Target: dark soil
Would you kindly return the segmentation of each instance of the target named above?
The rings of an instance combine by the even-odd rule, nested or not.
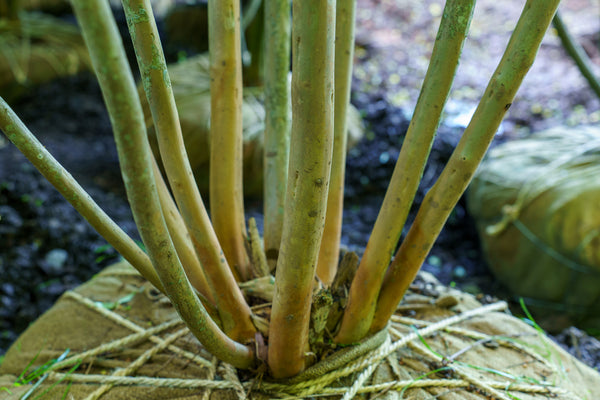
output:
[[[383,93],[366,94],[355,92],[353,102],[363,113],[363,118],[367,126],[367,135],[357,146],[349,151],[347,162],[344,232],[343,242],[353,250],[360,254],[365,245],[378,214],[387,186],[397,160],[409,122],[404,109],[392,105],[383,97]],[[494,284],[482,258],[473,221],[467,214],[464,199],[461,199],[449,218],[423,268],[432,273],[445,284],[456,284],[473,292],[480,292],[483,287],[487,293],[493,291]],[[463,130],[442,125],[434,142],[430,157],[405,227],[404,234],[410,225],[424,196],[439,175],[459,140]]]
[[[0,146],[0,277],[0,353],[4,352],[9,344],[38,316],[53,304],[59,295],[88,279],[108,263],[116,260],[118,254],[87,223],[16,149],[1,136]],[[48,149],[82,184],[103,209],[127,232],[136,235],[136,229],[125,198],[109,121],[98,86],[93,76],[87,74],[64,79],[40,87],[14,105],[15,111],[30,129]]]
[[[0,315],[0,357],[22,331],[64,292],[88,279],[105,266],[116,260],[118,256],[16,150],[0,135]],[[83,185],[104,210],[131,236],[137,235],[124,193],[109,122],[96,81],[90,74],[81,74],[39,87],[13,105],[16,112],[55,156]],[[391,49],[386,45],[386,36],[375,29],[370,36],[359,28],[357,37],[360,47],[357,56],[359,63],[354,83],[353,103],[361,110],[368,129],[367,135],[348,155],[343,244],[347,249],[362,253],[380,206],[407,128],[411,102],[398,101],[401,84],[390,78],[394,71],[383,59]],[[443,232],[423,267],[438,277],[443,283],[456,285],[472,293],[499,294],[501,290],[488,271],[482,256],[473,224],[461,200],[449,219]],[[447,119],[440,129],[416,199],[418,205],[441,170],[462,132],[462,126]],[[558,340],[589,365],[600,368],[600,343],[573,327],[558,336]],[[518,136],[523,128],[536,129],[541,118],[517,107],[518,113],[509,118],[506,137]],[[395,15],[410,22],[413,17],[415,33],[424,26],[423,17],[403,8],[387,14],[388,19]],[[579,96],[586,108],[598,106],[597,100],[587,94]],[[251,203],[249,213],[254,215],[260,212],[260,204]],[[404,55],[407,67],[411,68],[415,59],[408,53]],[[418,79],[417,73],[406,87],[414,87]],[[371,1],[363,0],[358,5],[369,9]],[[569,115],[569,102],[561,112]],[[416,206],[409,217],[409,225],[416,211]],[[415,100],[410,90],[405,98]],[[385,20],[379,26],[382,30],[389,21]],[[372,64],[380,67],[371,73]]]

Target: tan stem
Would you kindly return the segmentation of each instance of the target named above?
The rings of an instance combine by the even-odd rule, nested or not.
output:
[[[226,259],[237,275],[238,279],[244,281],[250,279],[249,259],[245,249],[246,230],[244,213],[242,172],[243,168],[242,103],[242,88],[239,0],[209,0],[208,9],[209,23],[210,81],[211,103],[210,128],[210,208],[212,222]]]
[[[600,81],[594,70],[594,64],[587,55],[585,50],[570,33],[559,12],[557,12],[553,20],[553,25],[556,30],[557,34],[560,39],[563,46],[576,64],[583,76],[588,82],[591,89],[595,92],[596,96],[600,98]]]
[[[344,184],[347,142],[347,112],[350,96],[354,48],[355,0],[337,0],[336,5],[335,69],[334,125],[334,142],[330,184],[329,189],[325,225],[317,265],[317,276],[328,287],[334,280],[338,264],[342,225],[344,192]]]
[[[269,336],[268,363],[273,376],[280,378],[295,375],[305,368],[304,356],[307,349],[310,312],[317,258],[323,230],[329,181],[333,142],[333,103],[335,8],[335,0],[307,0],[293,2],[292,54],[293,58],[292,89],[292,131],[290,161],[282,238],[278,262]]]
[[[151,156],[142,109],[118,30],[108,3],[104,0],[73,0],[72,5],[83,33],[111,120],[129,202],[141,236],[153,264],[168,296],[179,314],[206,349],[220,359],[241,368],[249,368],[256,364],[253,349],[232,340],[225,335],[214,322],[199,300],[184,272],[169,235],[161,210],[152,169]],[[153,17],[150,12],[147,17]]]
[[[205,276],[199,261],[194,250],[192,242],[184,222],[173,200],[154,157],[152,157],[153,172],[156,179],[157,190],[161,206],[168,230],[187,277],[194,288],[200,292],[205,298],[214,303],[213,295]]]
[[[156,129],[161,157],[176,201],[189,233],[197,255],[212,289],[212,297],[218,310],[225,332],[236,340],[248,340],[253,338],[255,330],[250,317],[251,312],[240,291],[220,247],[219,242],[212,227],[194,179],[185,149],[170,80],[150,4],[148,0],[124,0],[123,4],[140,69],[141,77]]]

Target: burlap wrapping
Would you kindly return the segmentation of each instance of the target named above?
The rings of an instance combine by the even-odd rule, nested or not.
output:
[[[200,190],[206,194],[208,188],[210,149],[210,91],[209,60],[207,54],[200,54],[168,67],[172,87],[176,103],[186,150],[192,168]],[[261,195],[263,181],[263,137],[265,121],[264,96],[262,88],[244,87],[242,108],[243,128],[244,191],[246,195]],[[347,113],[348,131],[348,143],[349,149],[362,138],[364,131],[360,113],[351,105]],[[155,155],[160,160],[156,136],[148,103],[141,84],[138,89],[144,112],[146,125],[149,129],[149,139]]]
[[[270,382],[264,377],[237,371],[209,356],[187,331],[167,301],[159,295],[126,263],[120,263],[105,270],[87,283],[63,295],[57,304],[30,326],[8,351],[0,370],[0,399],[17,399],[33,388],[36,380],[22,386],[14,385],[20,375],[27,376],[35,367],[60,358],[62,364],[56,363],[53,370],[40,373],[42,381],[28,398],[55,399],[201,399],[280,398],[284,397],[309,398],[326,395],[336,398],[429,399],[453,400],[464,399],[597,399],[600,395],[600,375],[570,356],[535,329],[502,311],[507,306],[503,302],[482,306],[470,295],[438,286],[433,279],[412,291],[398,310],[389,328],[386,341],[375,349],[332,371],[318,367],[316,373],[302,381],[285,384]]]
[[[21,13],[18,21],[0,20],[0,95],[8,101],[16,98],[28,90],[32,86],[47,82],[60,77],[74,74],[83,70],[91,69],[91,64],[87,50],[77,27],[53,17],[36,13]]]
[[[478,171],[468,191],[469,210],[476,220],[479,233],[486,256],[493,272],[516,296],[523,297],[549,331],[559,331],[570,325],[599,330],[600,322],[600,219],[600,129],[593,127],[567,128],[563,127],[535,134],[525,139],[506,143],[492,150]]]

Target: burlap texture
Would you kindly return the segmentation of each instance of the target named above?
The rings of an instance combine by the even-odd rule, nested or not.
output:
[[[596,127],[562,127],[534,134],[525,139],[506,143],[492,150],[480,167],[468,190],[468,206],[475,219],[487,260],[493,272],[516,296],[525,298],[528,305],[537,312],[540,321],[549,331],[560,331],[570,325],[600,330],[600,309],[597,305],[600,298],[600,181],[600,129]]]
[[[106,342],[133,334],[132,330],[106,318],[66,294],[55,305],[32,324],[9,350],[3,363],[0,367],[1,374],[19,375],[25,367],[37,354],[36,365],[40,365],[63,354],[66,349],[71,349],[71,354],[94,348]],[[131,301],[118,305],[115,311],[141,327],[147,328],[178,317],[170,305],[151,295],[155,291],[139,275],[129,268],[121,268],[124,264],[116,264],[73,291],[97,302],[111,303],[135,293]],[[209,369],[201,366],[183,357],[179,358],[167,351],[153,357],[137,371],[136,375],[170,378],[186,378],[205,379],[210,377]],[[142,387],[114,387],[102,399],[200,399],[203,391],[199,390],[154,388]],[[154,344],[146,341],[124,350],[115,357],[109,355],[97,357],[92,367],[85,372],[89,374],[106,374],[112,369],[125,367],[145,350]],[[184,349],[208,358],[191,335],[186,335],[174,344]],[[73,384],[68,392],[76,399],[82,399],[97,389],[99,385]],[[66,386],[61,384],[52,389],[44,398],[52,399],[61,398]],[[170,334],[184,325],[179,325],[176,329],[169,329]],[[0,391],[0,399],[4,395]],[[106,304],[109,308],[113,304]],[[49,385],[42,385],[48,389]]]
[[[431,277],[428,282],[415,287],[400,307],[389,329],[389,339],[381,347],[342,367],[353,371],[347,373],[342,369],[324,373],[306,382],[283,386],[245,372],[235,372],[229,367],[215,360],[187,333],[173,343],[176,347],[161,350],[104,393],[100,399],[200,399],[277,398],[294,395],[298,398],[314,398],[318,395],[352,398],[354,391],[360,392],[353,398],[414,399],[431,399],[433,395],[442,400],[481,399],[597,399],[600,395],[600,374],[577,361],[530,326],[503,312],[485,312],[459,323],[448,322],[446,327],[417,335],[411,325],[421,329],[432,322],[444,323],[483,309],[472,296],[439,286]],[[68,349],[71,356],[132,334],[132,328],[113,321],[115,312],[137,325],[137,330],[149,329],[178,318],[171,306],[124,262],[107,269],[87,283],[62,296],[56,305],[31,325],[9,350],[0,369],[0,384],[10,391],[0,390],[0,399],[17,399],[33,385],[15,386],[17,378],[34,358],[36,366],[59,357]],[[102,352],[86,360],[73,372],[68,366],[57,370],[65,379],[57,383],[61,376],[53,373],[36,389],[30,398],[53,399],[85,399],[101,387],[99,380],[110,377],[132,364],[143,352],[156,347],[157,343],[144,339]],[[164,339],[184,326],[180,323],[155,336]],[[139,382],[144,377],[162,378],[151,382]],[[76,381],[87,377],[96,382],[84,383]],[[540,393],[526,393],[534,388]],[[410,387],[402,393],[402,385]],[[191,359],[184,354],[198,355]]]
[[[187,154],[200,190],[206,194],[208,189],[210,150],[210,70],[208,54],[200,54],[168,67],[169,74],[180,121],[182,133]],[[263,142],[265,123],[264,92],[261,87],[244,87],[242,108],[243,130],[244,191],[246,195],[262,195],[263,175]],[[364,127],[358,110],[350,104],[347,113],[348,135],[348,149],[356,144],[364,135]],[[150,142],[156,157],[160,160],[157,141],[149,106],[141,84],[138,89],[148,129]],[[291,119],[291,102],[289,111]]]
[[[91,64],[87,50],[77,27],[53,17],[36,13],[21,13],[18,21],[12,21],[4,20],[0,26],[0,94],[8,101],[13,100],[24,93],[33,86],[48,82],[59,77],[71,75],[84,70],[91,70]]]

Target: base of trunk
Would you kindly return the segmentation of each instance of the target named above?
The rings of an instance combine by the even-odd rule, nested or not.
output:
[[[126,263],[122,262],[106,269],[84,285],[64,294],[52,308],[31,325],[11,347],[0,367],[0,393],[16,399],[29,391],[43,399],[64,398],[143,399],[206,399],[271,398],[285,396],[304,398],[328,396],[336,398],[401,398],[422,399],[440,396],[445,399],[482,399],[497,398],[544,399],[551,395],[558,399],[593,398],[600,386],[600,374],[573,358],[537,330],[506,313],[504,302],[483,306],[470,295],[438,285],[434,278],[424,275],[428,283],[408,294],[388,327],[363,354],[345,355],[336,352],[300,376],[285,382],[276,382],[251,371],[238,371],[208,354],[187,330],[166,298],[158,293]]]

